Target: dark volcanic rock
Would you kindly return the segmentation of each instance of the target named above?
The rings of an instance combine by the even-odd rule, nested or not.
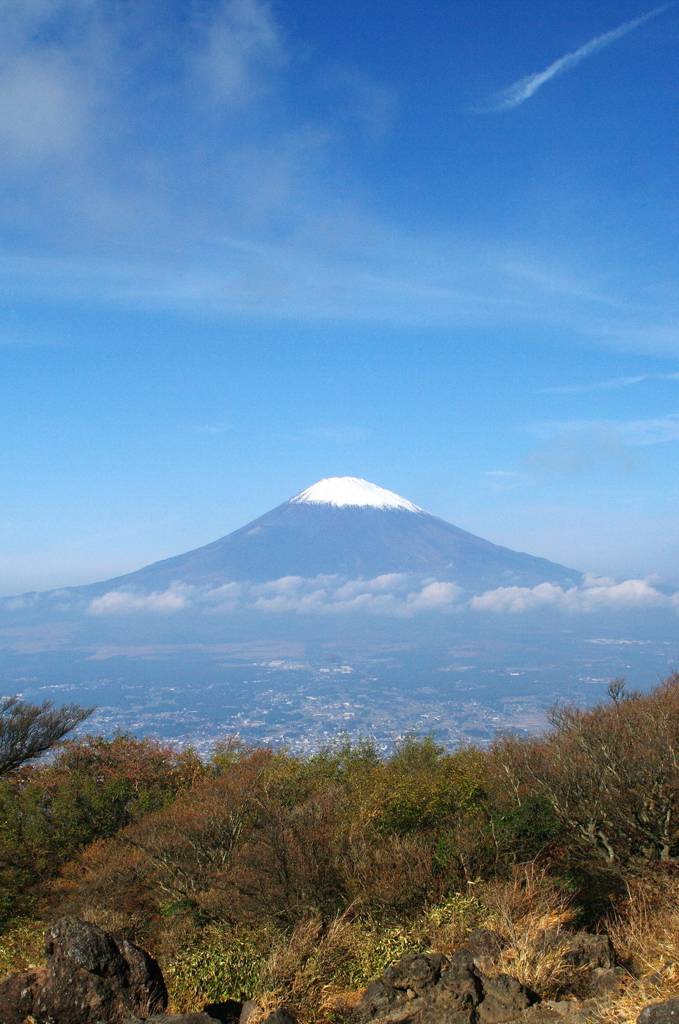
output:
[[[230,999],[217,1003],[210,1003],[203,1007],[203,1012],[220,1022],[220,1024],[240,1024],[244,1004],[236,1000]]]
[[[535,948],[540,953],[559,953],[565,962],[572,970],[572,980],[564,986],[563,991],[571,993],[581,998],[594,997],[604,997],[614,995],[620,991],[625,972],[616,967],[615,951],[608,934],[592,934],[584,931],[572,932],[557,930],[539,931],[535,943]]]
[[[587,979],[587,994],[596,999],[620,997],[624,989],[624,982],[629,973],[619,966],[611,969],[595,968]]]
[[[507,943],[503,937],[498,933],[490,929],[480,928],[471,932],[467,940],[467,946],[475,958],[480,958],[484,957],[495,958],[501,954]]]
[[[438,954],[429,955],[415,954],[406,954],[396,963],[387,968],[383,973],[382,980],[388,987],[405,991],[411,990],[418,996],[422,996],[439,981],[442,969],[448,966],[448,961],[445,956]]]
[[[281,1007],[266,1016],[261,1022],[261,1024],[296,1024],[295,1019],[286,1010]],[[246,1024],[254,1015],[262,1010],[254,1000],[249,1000],[242,1004],[239,1020],[239,1024]]]
[[[613,969],[616,965],[615,952],[611,940],[607,934],[592,934],[584,931],[570,932],[556,930],[540,931],[536,939],[536,948],[541,952],[553,952],[560,951],[569,965],[576,969],[589,967],[593,970],[597,968]]]
[[[403,990],[398,990],[385,983],[381,977],[370,982],[366,988],[359,1005],[362,1015],[369,1019],[377,1017],[396,1009],[407,1002],[407,993]]]
[[[359,1013],[367,1020],[380,1021],[387,1018],[395,1024],[499,1024],[515,1019],[538,999],[517,980],[502,974],[490,978],[478,970],[470,948],[462,947],[449,958],[439,955],[407,955],[384,971],[382,976],[369,984],[359,1005]]]
[[[479,1024],[497,1024],[514,1019],[536,1001],[536,997],[525,988],[517,979],[505,974],[499,974],[493,977],[481,975],[484,997],[478,1009],[478,1018]]]
[[[43,971],[37,970],[30,970],[14,974],[0,985],[0,1020],[5,1024],[23,1024],[24,1019],[32,1014],[36,997]]]
[[[647,1006],[642,1010],[637,1019],[637,1024],[677,1024],[679,1021],[679,998],[675,998],[670,1000],[654,1003]]]
[[[159,966],[147,953],[125,940],[119,943],[97,926],[76,918],[57,921],[46,933],[46,968],[14,975],[0,985],[0,1020],[5,1024],[20,1024],[28,1015],[38,1024],[113,1024],[135,1016],[144,1018],[163,1010],[167,1004],[167,993]]]
[[[467,958],[467,949],[457,952],[450,962],[448,969],[442,973],[440,980],[427,994],[424,1006],[417,1018],[418,1024],[473,1024],[478,1020],[476,1009],[484,998],[482,977],[477,971],[472,960]]]

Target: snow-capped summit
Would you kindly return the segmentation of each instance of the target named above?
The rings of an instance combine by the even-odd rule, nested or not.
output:
[[[402,509],[417,513],[424,511],[406,499],[373,483],[360,478],[350,477],[334,477],[322,479],[290,500],[294,504],[327,504],[337,507],[354,506],[371,507],[385,509]]]

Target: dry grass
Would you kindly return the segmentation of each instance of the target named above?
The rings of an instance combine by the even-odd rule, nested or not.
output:
[[[623,994],[611,1002],[602,1004],[597,1013],[600,1024],[635,1024],[641,1010],[650,1003],[664,1000],[676,997],[679,974],[675,972],[673,985],[668,978],[667,984],[656,985],[647,979],[631,979]]]
[[[535,937],[541,929],[557,928],[573,920],[568,897],[537,870],[524,868],[508,883],[477,883],[429,908],[425,914],[399,927],[378,927],[348,912],[325,929],[318,919],[310,919],[297,926],[290,937],[273,948],[262,976],[263,985],[257,1001],[265,1008],[283,1004],[293,1008],[301,1024],[314,1024],[348,1015],[365,985],[406,952],[431,951],[450,953],[464,944],[468,933],[479,926],[497,929],[509,942],[501,957],[480,964],[490,975],[502,970],[515,976],[547,998],[556,995],[572,972],[559,952],[540,955],[535,948]]]
[[[571,897],[552,883],[542,871],[529,864],[518,869],[508,882],[479,883],[467,886],[467,892],[455,895],[436,907],[431,908],[426,918],[429,934],[429,946],[435,951],[448,954],[463,945],[468,934],[477,927],[486,927],[499,932],[508,943],[501,956],[480,961],[480,965],[489,975],[502,971],[514,975],[526,985],[547,998],[557,995],[572,970],[558,951],[546,954],[536,951],[535,940],[539,931],[560,928],[574,920],[570,904]]]
[[[282,938],[273,948],[262,974],[262,984],[257,1001],[265,1008],[283,1005],[294,1007],[295,1015],[301,1024],[317,1024],[321,1021],[336,1019],[357,1003],[366,984],[406,952],[424,948],[417,932],[421,922],[411,929],[404,927],[379,928],[368,920],[357,918],[352,907],[325,927],[316,917],[300,923],[288,938]]]
[[[603,1024],[617,1024],[635,1021],[643,1007],[651,1003],[676,997],[679,986],[679,879],[671,876],[647,877],[629,881],[626,899],[616,914],[611,916],[606,923],[606,928],[612,940],[619,958],[630,971],[630,979],[622,996],[606,1009],[602,1017]]]
[[[618,910],[606,923],[606,928],[622,960],[628,965],[635,975],[644,976],[662,971],[668,963],[679,961],[679,878],[669,876],[659,877],[648,877],[631,880],[627,887],[627,897]]]
[[[545,998],[556,997],[573,972],[560,949],[544,952],[535,946],[539,931],[558,930],[572,922],[574,915],[571,905],[572,897],[549,880],[545,873],[530,865],[521,868],[509,883],[491,885],[484,895],[484,901],[490,912],[486,923],[503,935],[508,944],[497,963],[497,969],[515,976],[525,985]]]

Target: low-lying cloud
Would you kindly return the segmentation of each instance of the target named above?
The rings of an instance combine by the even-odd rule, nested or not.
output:
[[[514,615],[549,610],[570,615],[643,610],[679,610],[679,592],[667,595],[647,579],[632,579],[618,582],[608,577],[585,577],[582,585],[565,588],[548,582],[531,587],[504,586],[475,595],[466,594],[455,582],[415,578],[408,574],[387,574],[371,579],[344,580],[334,576],[305,577],[289,576],[263,583],[234,582],[211,588],[176,583],[164,590],[145,594],[123,590],[114,590],[92,600],[85,610],[92,616],[122,616],[140,614],[171,614],[188,610],[211,615],[252,611],[264,614],[339,615],[356,613],[407,618],[427,613],[448,614],[466,612]]]
[[[177,584],[165,591],[159,592],[155,591],[147,595],[125,591],[111,591],[99,598],[92,600],[88,608],[89,613],[95,615],[106,615],[127,614],[137,612],[158,612],[163,613],[180,611],[189,606],[191,593],[194,588]]]
[[[431,580],[414,581],[408,574],[388,574],[369,580],[341,580],[334,576],[321,576],[311,579],[295,576],[289,576],[261,584],[235,582],[211,589],[175,584],[163,592],[155,591],[148,595],[124,591],[112,591],[92,601],[87,610],[90,615],[127,615],[141,612],[166,614],[191,608],[214,613],[229,613],[250,610],[276,614],[289,613],[330,615],[359,612],[396,617],[408,617],[423,612],[449,612],[460,607],[461,588],[454,583]]]
[[[666,608],[678,608],[677,594],[668,597],[645,580],[633,579],[617,583],[607,577],[597,580],[587,581],[585,585],[566,589],[550,583],[544,583],[531,588],[515,586],[498,588],[472,598],[469,604],[474,611],[517,614],[544,609],[552,609],[570,614]]]

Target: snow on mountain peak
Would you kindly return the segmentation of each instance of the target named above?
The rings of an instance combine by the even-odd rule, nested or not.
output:
[[[401,509],[417,513],[424,511],[404,498],[363,479],[351,477],[335,477],[320,480],[309,488],[290,499],[291,503],[330,504],[337,507],[352,506],[368,506],[385,509]]]

